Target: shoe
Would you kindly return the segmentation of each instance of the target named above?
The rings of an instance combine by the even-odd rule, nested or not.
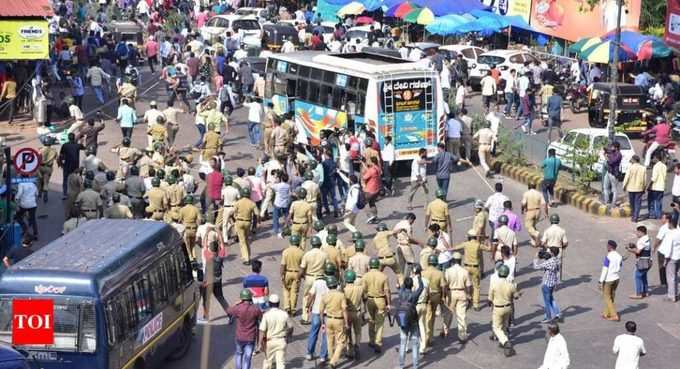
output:
[[[482,310],[483,309],[479,306],[474,306],[473,309],[475,312],[478,312]]]
[[[367,224],[371,224],[376,218],[375,216],[370,216],[372,217],[369,217],[366,221]]]
[[[380,346],[374,345],[374,352],[377,353],[381,353],[381,351],[382,351]]]
[[[307,361],[311,361],[313,360],[313,356],[311,354],[307,354],[306,353],[305,358]]]
[[[301,320],[300,323],[302,325],[309,325],[312,323],[309,321],[305,320]]]
[[[245,266],[251,265],[251,262],[249,261],[243,261],[243,265],[247,265]]]
[[[535,135],[538,134],[534,131],[531,131],[530,130],[529,135]]]
[[[207,321],[204,317],[200,317],[198,318],[197,319],[197,324],[201,325],[206,324],[208,323],[208,319]]]
[[[645,297],[641,295],[629,295],[629,299],[636,299],[634,300],[642,299]]]
[[[277,235],[277,236],[279,239],[283,239],[283,236],[281,232],[280,231]]]
[[[541,321],[541,324],[548,324],[552,322],[554,320],[552,319],[545,319]]]

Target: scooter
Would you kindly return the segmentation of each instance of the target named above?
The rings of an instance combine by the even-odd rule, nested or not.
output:
[[[578,84],[574,83],[568,87],[566,95],[566,99],[569,103],[571,112],[575,114],[581,113],[582,109],[587,108],[587,87],[582,84]]]

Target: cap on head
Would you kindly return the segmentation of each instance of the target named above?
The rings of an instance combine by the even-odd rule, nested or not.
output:
[[[438,263],[438,257],[435,255],[430,255],[428,258],[428,265],[432,266],[436,266]]]
[[[369,265],[370,269],[378,269],[380,266],[380,262],[378,258],[376,257],[372,257],[369,261]]]
[[[325,225],[322,220],[317,220],[313,222],[313,226],[314,230],[319,231],[324,230],[322,229],[326,226]]]
[[[344,278],[347,283],[353,283],[356,279],[356,273],[352,270],[347,270],[345,273]]]
[[[337,235],[338,231],[337,225],[333,224],[331,224],[326,227],[328,234],[333,234]]]
[[[498,276],[502,278],[505,278],[509,276],[510,271],[508,266],[506,265],[500,265],[502,266],[498,267]]]
[[[194,200],[193,196],[191,195],[186,195],[184,198],[184,203],[187,204],[193,204]]]
[[[509,221],[507,215],[502,214],[504,215],[499,216],[498,221],[499,224],[503,225],[507,225]]]
[[[326,283],[328,288],[330,289],[334,289],[338,287],[338,281],[336,277],[332,276],[327,276],[326,279]]]
[[[315,248],[317,248],[321,247],[322,243],[320,238],[317,236],[313,236],[311,239],[311,246]]]
[[[251,192],[250,188],[246,187],[240,189],[240,193],[241,197],[246,198],[250,198]]]
[[[128,137],[124,137],[122,141],[122,145],[126,147],[129,147],[131,144],[131,139]]]
[[[301,241],[301,237],[299,235],[295,234],[296,235],[291,235],[289,238],[289,242],[290,244],[295,246],[299,246]]]
[[[335,246],[337,243],[337,235],[333,234],[329,234],[326,238],[326,241],[328,245]]]
[[[482,200],[478,199],[474,202],[474,208],[477,209],[483,209],[485,204],[484,203]]]
[[[225,186],[229,186],[233,184],[233,178],[229,175],[225,175],[223,179],[223,183]]]
[[[356,231],[352,233],[352,241],[356,241],[363,238],[363,234],[361,232],[357,231]]]
[[[252,294],[250,290],[248,289],[242,289],[239,296],[240,300],[245,301],[252,301]]]
[[[452,255],[452,259],[455,260],[462,260],[462,254],[459,252],[454,252]]]
[[[307,180],[313,180],[314,176],[312,172],[311,171],[307,171],[304,175],[304,179]]]
[[[299,200],[300,199],[305,199],[307,195],[307,190],[301,187],[297,189],[296,194]]]
[[[436,197],[440,199],[445,200],[446,196],[446,192],[445,191],[441,189],[437,189],[436,192]]]
[[[362,239],[358,239],[357,241],[356,239],[354,246],[356,251],[364,251],[365,247],[365,241]]]
[[[152,177],[151,183],[153,187],[159,187],[161,182],[160,178],[156,177],[154,177],[153,179]]]
[[[280,303],[280,299],[278,295],[276,294],[270,294],[268,299],[269,303],[274,304],[278,304]]]
[[[314,169],[317,167],[318,163],[316,160],[312,159],[313,160],[309,160],[308,164],[309,168]]]
[[[167,183],[171,185],[176,183],[177,181],[176,177],[173,175],[169,175],[167,178]]]
[[[551,224],[559,224],[560,222],[560,218],[558,214],[551,214],[549,219]]]

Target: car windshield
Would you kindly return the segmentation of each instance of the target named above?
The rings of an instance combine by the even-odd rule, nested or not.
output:
[[[615,135],[615,142],[619,143],[620,147],[620,150],[630,150],[631,148],[630,142],[625,136]],[[593,141],[593,145],[595,149],[600,149],[606,146],[609,140],[607,136],[596,136]]]
[[[368,33],[367,31],[355,30],[351,30],[346,33],[346,37],[349,39],[353,39],[357,38],[364,39],[368,37]]]
[[[233,28],[241,29],[246,30],[259,30],[260,28],[259,23],[255,20],[249,19],[251,20],[234,20],[232,29]]]
[[[228,28],[229,26],[229,21],[223,18],[217,17],[209,20],[206,24],[207,27],[211,27]]]
[[[256,15],[258,14],[258,10],[252,9],[238,9],[235,14],[244,16],[251,15]]]
[[[96,316],[94,302],[78,298],[60,297],[52,299],[54,303],[54,345],[35,345],[21,346],[25,349],[38,350],[51,350],[77,352],[94,352],[96,348]],[[12,298],[3,296],[0,300],[0,341],[11,344],[12,338]]]
[[[505,58],[499,56],[489,55],[481,55],[478,60],[478,62],[483,64],[490,65],[497,65],[502,64],[505,60]]]

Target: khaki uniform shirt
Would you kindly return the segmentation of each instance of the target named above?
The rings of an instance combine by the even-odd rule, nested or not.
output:
[[[444,275],[446,285],[450,292],[450,296],[456,298],[465,298],[466,294],[466,289],[472,286],[472,284],[469,273],[468,271],[459,265],[454,265],[447,269]]]
[[[390,248],[389,239],[393,232],[388,230],[389,231],[381,231],[377,232],[373,239],[374,246],[376,247],[377,253],[378,258],[384,258],[389,257],[395,255]]]
[[[545,230],[542,237],[542,244],[547,247],[555,247],[562,248],[568,242],[565,230],[556,224],[553,224]]]
[[[148,199],[149,207],[149,212],[163,211],[167,210],[168,206],[168,198],[166,192],[160,188],[154,187],[145,194]]]
[[[129,207],[117,203],[108,208],[104,212],[104,217],[111,219],[132,219],[133,215],[129,208]]]
[[[319,185],[314,182],[310,180],[306,180],[308,181],[303,182],[301,186],[303,188],[307,191],[307,195],[305,199],[308,203],[316,203],[318,199],[320,188],[319,190]]]
[[[494,134],[492,130],[488,128],[483,128],[478,131],[477,131],[473,137],[478,139],[480,146],[483,145],[491,145],[493,141],[494,137]]]
[[[512,283],[508,282],[505,278],[500,278],[492,284],[491,284],[489,292],[489,299],[493,304],[495,306],[502,306],[510,304],[512,301],[514,296],[517,292],[516,286]]]
[[[434,249],[428,246],[424,247],[423,247],[419,255],[419,262],[421,266],[421,267],[424,271],[428,266],[428,260],[429,256],[434,254]]]
[[[168,200],[170,207],[177,207],[181,206],[182,201],[185,196],[184,187],[177,183],[169,186],[166,191],[168,198]]]
[[[219,150],[219,149],[221,145],[221,139],[219,134],[213,131],[210,131],[205,134],[204,141],[204,148],[210,150]],[[206,159],[208,158],[203,158]]]
[[[288,142],[289,133],[281,126],[277,126],[275,127],[274,127],[271,133],[271,139],[274,147],[282,148],[286,146]]]
[[[292,323],[288,314],[288,313],[281,309],[277,308],[271,308],[262,315],[261,321],[259,326],[259,330],[264,333],[264,334],[268,340],[277,339],[283,339],[286,337],[287,333],[292,327]]]
[[[534,189],[530,189],[524,193],[521,204],[525,207],[527,211],[538,210],[542,209],[545,205],[545,201],[544,198],[540,192]]]
[[[370,257],[362,252],[358,252],[349,259],[348,264],[348,269],[354,271],[356,274],[357,278],[362,278],[370,269],[369,265]]]
[[[164,142],[167,138],[167,131],[164,125],[160,124],[154,124],[147,130],[147,134],[151,136],[154,143],[159,142]]]
[[[179,220],[181,224],[188,228],[197,228],[199,222],[201,218],[201,214],[199,209],[195,205],[191,204],[184,205],[179,211]]]
[[[482,259],[482,250],[489,250],[489,247],[482,245],[479,241],[475,240],[469,240],[458,245],[454,247],[454,250],[458,250],[463,249],[463,266],[479,266]]]
[[[348,312],[357,312],[361,311],[361,308],[364,291],[363,284],[349,283],[345,285],[345,286],[343,291],[346,299]]]
[[[72,198],[77,196],[83,189],[83,180],[82,176],[75,172],[68,175],[68,195]]]
[[[423,270],[422,275],[423,278],[429,280],[429,288],[430,294],[434,294],[441,293],[446,284],[446,282],[444,278],[444,274],[440,270],[433,266],[429,266]]]
[[[103,202],[99,193],[90,188],[86,189],[77,196],[76,200],[80,205],[81,210],[86,211],[93,211],[98,209],[103,206]]]
[[[234,218],[238,221],[252,221],[252,217],[257,213],[257,206],[253,201],[248,198],[242,198],[234,203]]]
[[[396,234],[398,249],[401,255],[405,262],[410,263],[414,263],[416,262],[414,253],[410,243],[410,239],[412,235],[412,227],[408,220],[402,220],[395,225],[393,229]]]
[[[141,151],[133,147],[128,147],[122,146],[117,149],[119,158],[119,160],[129,164],[133,164],[136,160],[142,156]]]
[[[486,227],[488,223],[488,212],[485,210],[480,210],[474,217],[472,228],[468,232],[468,234],[480,237],[486,237]]]
[[[334,246],[328,245],[322,245],[320,249],[328,255],[329,262],[336,266],[336,268],[340,268],[342,260],[341,259],[340,251]]]
[[[365,295],[370,298],[384,297],[390,294],[388,280],[385,274],[376,269],[372,269],[364,275],[362,279],[362,283],[365,289]]]
[[[56,150],[50,146],[46,146],[42,148],[41,147],[40,153],[42,161],[42,166],[52,168],[54,163],[54,162],[58,156],[58,154]]]
[[[329,261],[328,255],[320,249],[314,248],[305,253],[301,259],[300,268],[305,269],[305,275],[310,276],[319,277],[323,275],[324,268],[325,264]]]
[[[312,208],[308,202],[300,200],[296,200],[291,204],[290,211],[292,215],[292,219],[293,223],[298,224],[308,224],[309,220],[312,215]]]
[[[344,293],[336,289],[330,291],[322,297],[319,311],[325,313],[326,318],[339,319],[343,319],[343,314],[347,309],[347,304]]]
[[[300,265],[303,257],[304,253],[298,246],[290,245],[283,251],[281,259],[281,264],[284,268],[286,272],[299,272]]]
[[[505,225],[495,230],[495,236],[502,245],[508,246],[512,249],[517,246],[517,242],[516,233]]]
[[[442,200],[437,198],[428,204],[426,210],[426,215],[430,216],[430,221],[445,222],[449,219],[449,213],[448,204]]]

